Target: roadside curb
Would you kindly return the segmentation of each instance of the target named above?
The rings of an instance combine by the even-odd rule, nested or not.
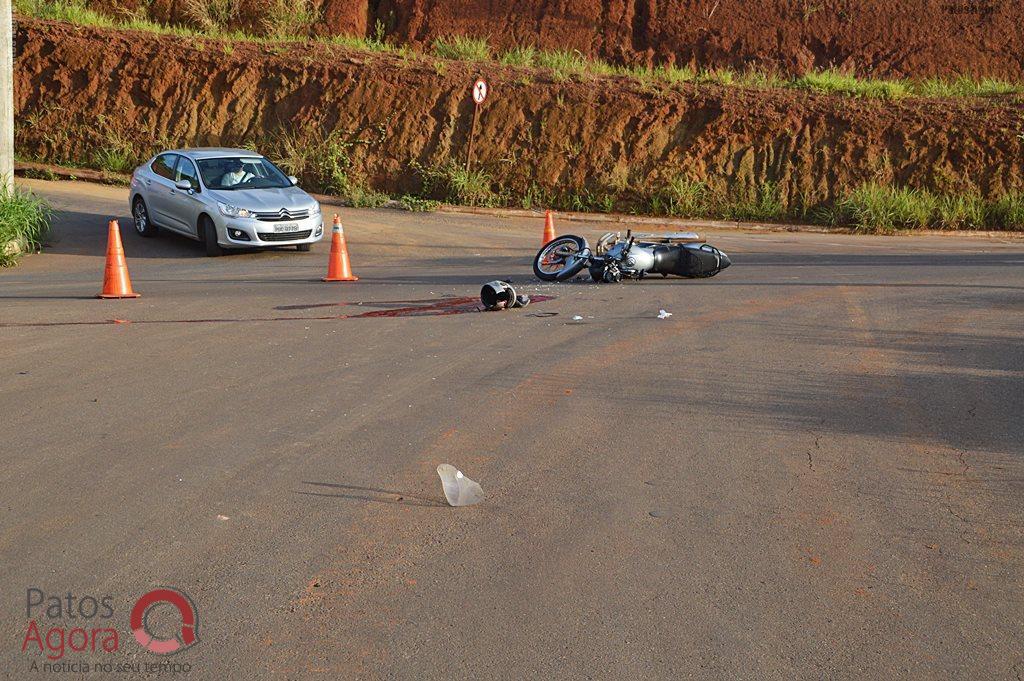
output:
[[[24,176],[28,173],[37,179],[48,179],[39,175],[49,174],[62,179],[87,181],[113,185],[120,185],[127,186],[130,182],[131,175],[81,168],[76,168],[32,162],[16,161],[15,166],[15,174]]]
[[[558,218],[572,222],[579,222],[666,227],[694,230],[698,229],[760,233],[811,233],[837,235],[880,236],[930,236],[1020,240],[1024,240],[1024,231],[970,230],[904,230],[890,235],[863,234],[848,228],[801,224],[742,222],[715,220],[700,220],[621,214],[587,213],[554,211]],[[22,175],[29,173],[50,174],[58,178],[127,186],[130,182],[130,175],[82,168],[73,168],[34,162],[15,162],[15,173]],[[544,211],[536,210],[473,207],[442,204],[431,212],[455,214],[479,215],[500,218],[544,218]],[[350,203],[340,197],[309,192],[309,194],[322,203],[351,208]],[[405,210],[400,202],[392,199],[386,202],[381,208],[392,210]]]
[[[610,213],[587,213],[567,211],[551,211],[560,219],[577,222],[644,225],[693,229],[697,228],[765,232],[807,232],[837,234],[848,234],[854,232],[846,228],[811,225],[776,223],[750,223],[715,220],[703,220]],[[532,217],[543,220],[545,211],[517,209],[492,209],[443,205],[438,208],[436,212],[478,214],[499,217]]]
[[[904,230],[891,234],[879,234],[861,233],[849,228],[800,224],[745,222],[714,220],[704,220],[622,214],[588,213],[552,211],[558,218],[567,221],[631,225],[645,225],[688,229],[693,230],[700,228],[714,230],[747,232],[780,233],[784,232],[863,236],[931,236],[1024,239],[1024,231],[978,230]],[[458,214],[474,214],[498,217],[525,217],[543,220],[545,213],[539,210],[480,208],[441,204],[435,212]]]

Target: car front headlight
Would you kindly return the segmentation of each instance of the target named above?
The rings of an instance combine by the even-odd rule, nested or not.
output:
[[[218,202],[218,206],[220,211],[223,215],[231,217],[246,218],[252,217],[254,213],[247,209],[238,207],[223,203]]]
[[[311,211],[311,215],[320,215],[322,211],[320,204],[318,202],[316,203],[315,203]]]

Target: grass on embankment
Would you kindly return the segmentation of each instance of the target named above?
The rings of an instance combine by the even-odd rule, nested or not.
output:
[[[486,38],[455,36],[436,39],[430,47],[429,55],[416,53],[407,46],[390,43],[382,24],[378,23],[370,36],[336,36],[312,38],[310,32],[317,15],[308,2],[282,3],[279,9],[263,18],[260,36],[229,28],[233,4],[221,0],[195,0],[187,5],[194,23],[203,28],[163,25],[145,18],[139,13],[116,19],[89,8],[83,0],[14,0],[15,11],[22,15],[112,29],[130,29],[180,37],[267,43],[318,41],[364,51],[396,53],[404,58],[433,57],[444,60],[479,62],[497,62],[504,65],[547,72],[557,80],[598,76],[617,76],[629,78],[646,87],[669,87],[684,83],[799,90],[853,97],[892,100],[910,97],[950,98],[1024,95],[1024,84],[989,78],[976,79],[965,75],[953,79],[903,80],[865,78],[834,69],[810,72],[798,77],[787,77],[774,73],[752,69],[739,71],[727,68],[700,69],[667,65],[648,67],[618,65],[587,57],[577,51],[540,50],[528,44],[501,51],[493,49]]]
[[[29,192],[15,189],[14,191],[0,190],[0,268],[15,265],[22,254],[26,252],[39,249],[50,227],[51,209],[47,203]]]
[[[1011,193],[994,200],[987,200],[975,194],[938,195],[924,190],[886,186],[875,183],[868,183],[858,187],[836,203],[833,209],[833,223],[851,225],[859,231],[878,233],[890,233],[895,231],[933,228],[950,230],[957,229],[976,230],[983,229],[1006,230],[1024,230],[1024,194]]]
[[[809,205],[798,200],[787,205],[776,185],[770,182],[745,190],[730,192],[712,190],[706,183],[678,178],[652,190],[570,189],[557,193],[533,185],[524,192],[500,186],[485,170],[470,170],[452,161],[437,167],[412,166],[421,183],[418,191],[394,197],[369,187],[365,181],[353,173],[348,157],[349,148],[332,135],[309,147],[290,141],[269,142],[260,148],[290,174],[297,175],[308,189],[335,195],[357,208],[378,208],[394,200],[404,211],[433,211],[442,203],[474,207],[540,209],[660,216],[687,219],[717,219],[743,222],[812,224],[850,229],[858,233],[883,234],[927,229],[962,230],[1024,231],[1024,193],[1012,192],[991,200],[972,193],[946,194],[871,182],[863,183],[831,203]],[[39,219],[20,221],[28,226],[26,242],[38,248],[50,211],[40,200],[22,196],[20,211],[36,202]],[[0,226],[0,243],[5,241],[6,218]],[[56,180],[57,175],[35,172],[31,175]],[[10,207],[7,214],[14,215],[15,207]],[[320,153],[308,153],[312,147]]]
[[[1024,193],[1010,193],[991,200],[971,193],[943,194],[870,182],[862,184],[830,203],[808,204],[799,200],[786,202],[777,185],[767,182],[756,187],[729,192],[713,189],[703,182],[677,178],[657,188],[579,188],[553,192],[532,184],[525,192],[500,185],[485,169],[470,169],[451,161],[436,167],[412,166],[421,183],[418,192],[398,198],[402,206],[409,210],[431,210],[438,202],[475,207],[547,208],[583,212],[609,213],[615,212],[695,219],[712,219],[772,223],[805,223],[849,228],[862,233],[884,233],[920,229],[957,230],[1024,230]],[[295,144],[277,145],[268,141],[273,156],[289,172],[344,198],[357,207],[382,206],[390,197],[366,187],[366,183],[351,174],[347,147],[331,135],[310,146],[320,152],[312,157],[303,151],[308,146]]]
[[[743,221],[772,222],[794,221],[850,228],[862,233],[891,233],[903,230],[935,229],[940,230],[1024,230],[1024,193],[1008,193],[996,199],[986,199],[976,194],[938,194],[924,190],[886,185],[874,182],[863,183],[845,194],[830,205],[807,206],[799,203],[787,209],[774,185],[766,183],[742,196],[729,196],[714,192],[703,183],[677,179],[654,193],[649,198],[649,213],[685,218],[718,218]]]

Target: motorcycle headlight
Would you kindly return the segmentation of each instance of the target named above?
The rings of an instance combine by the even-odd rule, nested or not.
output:
[[[226,216],[232,217],[247,218],[252,217],[253,213],[247,209],[241,208],[224,203],[218,202],[218,206],[221,213]]]

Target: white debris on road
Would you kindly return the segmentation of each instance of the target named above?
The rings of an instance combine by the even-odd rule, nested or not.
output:
[[[484,494],[480,485],[467,477],[459,470],[446,462],[437,466],[437,472],[442,481],[443,491],[449,504],[456,507],[472,505],[483,501]]]
[[[662,309],[659,311],[658,318],[661,319],[665,319],[671,316],[672,316],[673,313],[667,312],[666,310]]]

